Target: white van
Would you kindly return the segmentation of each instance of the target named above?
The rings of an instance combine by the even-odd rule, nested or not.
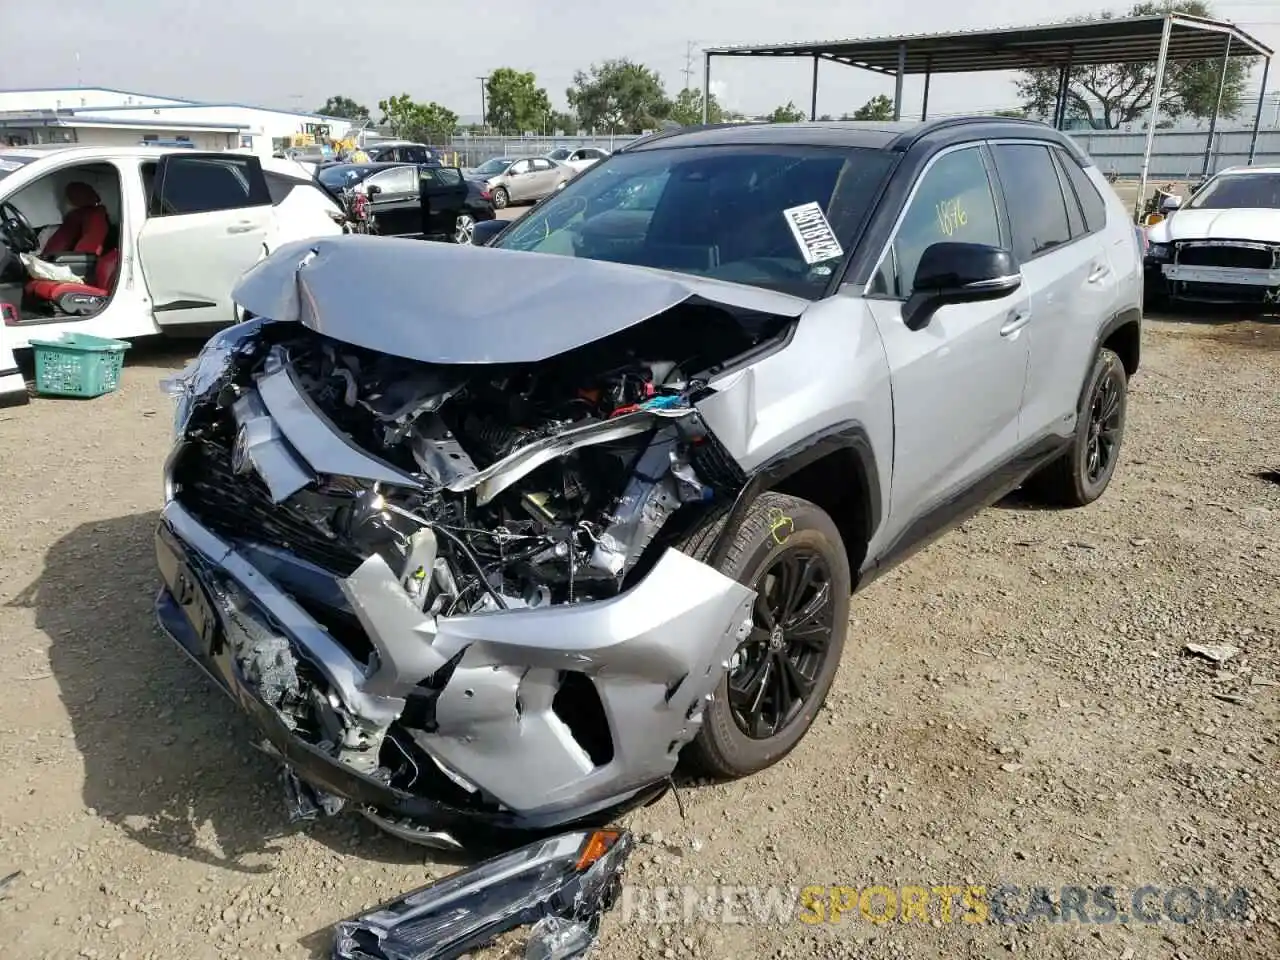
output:
[[[298,163],[235,152],[209,153],[180,148],[53,146],[0,148],[0,402],[25,400],[25,386],[13,354],[35,339],[55,339],[66,330],[119,339],[224,325],[236,319],[230,292],[239,275],[282,243],[342,233],[340,208]]]

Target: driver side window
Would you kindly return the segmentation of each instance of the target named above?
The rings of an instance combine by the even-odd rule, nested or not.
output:
[[[526,173],[530,171],[530,162],[527,160],[516,162],[507,172],[511,175],[518,175]]]
[[[883,296],[905,299],[910,296],[916,270],[925,249],[934,243],[952,241],[1002,246],[999,219],[990,181],[980,149],[976,144],[942,156],[926,172],[898,228],[896,235],[872,285],[873,292]]]

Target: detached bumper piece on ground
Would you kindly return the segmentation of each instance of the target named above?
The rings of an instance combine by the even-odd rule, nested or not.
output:
[[[384,904],[357,919],[340,923],[335,932],[333,960],[453,960],[520,926],[534,925],[525,955],[530,960],[566,960],[582,956],[595,941],[602,914],[614,903],[621,886],[621,873],[634,841],[626,831],[595,831],[560,834],[489,860]]]

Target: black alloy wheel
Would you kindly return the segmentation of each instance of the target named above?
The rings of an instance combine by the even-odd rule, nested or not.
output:
[[[1125,426],[1127,405],[1127,375],[1123,362],[1114,351],[1104,348],[1099,351],[1082,394],[1084,400],[1077,419],[1076,430],[1068,450],[1023,484],[1025,491],[1038,501],[1052,506],[1069,508],[1086,506],[1099,498],[1109,485],[1118,464]]]
[[[1118,456],[1123,428],[1124,402],[1123,392],[1124,388],[1123,375],[1118,377],[1112,374],[1105,376],[1098,381],[1091,399],[1084,469],[1087,481],[1094,486],[1109,477],[1115,466]]]
[[[826,698],[838,668],[845,641],[852,581],[846,550],[839,531],[827,513],[810,501],[769,491],[759,496],[733,528],[726,528],[727,517],[710,520],[687,537],[678,548],[696,559],[707,561],[722,536],[728,547],[715,569],[756,591],[750,629],[735,651],[710,703],[705,707],[697,735],[682,751],[681,764],[692,774],[717,778],[740,778],[771,766],[787,755],[807,733]]]
[[[728,679],[728,697],[733,719],[742,733],[753,740],[766,740],[775,736],[797,717],[813,694],[832,636],[834,605],[831,593],[831,572],[825,559],[812,549],[797,548],[781,552],[756,582],[757,597],[753,612],[753,628],[731,663]]]

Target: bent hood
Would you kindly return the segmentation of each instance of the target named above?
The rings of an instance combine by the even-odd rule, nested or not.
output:
[[[278,321],[293,321],[346,343],[422,362],[441,364],[525,363],[544,360],[622,331],[693,298],[732,307],[795,318],[809,305],[804,299],[747,286],[626,265],[554,255],[364,235],[346,235],[288,243],[250,269],[233,288],[234,301],[255,315]]]
[[[1148,236],[1152,243],[1167,243],[1172,241],[1214,239],[1228,239],[1261,242],[1280,243],[1280,211],[1269,209],[1246,209],[1183,209],[1177,211],[1150,229]]]

